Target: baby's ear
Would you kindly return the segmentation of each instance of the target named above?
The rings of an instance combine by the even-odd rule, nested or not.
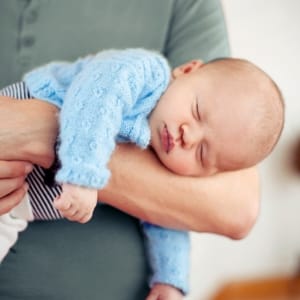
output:
[[[200,60],[192,60],[179,66],[174,69],[173,68],[172,75],[173,79],[174,79],[182,75],[191,73],[197,70],[201,67],[203,66],[204,62]]]

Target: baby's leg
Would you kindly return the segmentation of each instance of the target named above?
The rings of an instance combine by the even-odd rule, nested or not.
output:
[[[24,198],[19,205],[15,207],[12,211],[6,214],[0,216],[0,263],[4,258],[7,254],[10,248],[14,245],[17,240],[19,232],[20,232],[26,229],[28,222],[33,220],[33,216],[28,197],[27,193]]]
[[[180,299],[180,295],[186,294],[188,290],[189,264],[190,246],[190,241],[188,232],[184,231],[169,229],[147,223],[148,222],[142,222],[142,227],[144,235],[145,235],[146,249],[152,274],[150,278],[149,284],[151,288],[151,292],[149,296],[149,300],[164,299]]]
[[[27,176],[26,180],[29,186],[28,192],[31,205],[33,209],[33,215],[35,220],[53,220],[62,219],[63,217],[58,210],[54,208],[53,203],[54,199],[61,194],[61,187],[53,182],[49,178],[52,174],[49,175],[48,170],[41,167],[35,165],[32,172]]]
[[[44,169],[38,166],[34,166],[32,172],[27,176],[26,180],[29,186],[28,191],[21,203],[13,209],[10,213],[0,216],[0,263],[8,252],[10,248],[14,245],[17,240],[19,232],[23,231],[27,227],[28,221],[37,220],[54,220],[62,218],[59,212],[52,205],[54,198],[61,194],[61,186],[47,186],[45,183],[46,174]]]

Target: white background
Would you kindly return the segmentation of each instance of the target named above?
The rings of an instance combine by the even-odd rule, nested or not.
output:
[[[256,225],[248,237],[241,241],[232,241],[223,237],[206,234],[192,234],[193,243],[191,279],[191,292],[187,300],[208,300],[226,282],[271,276],[292,275],[300,265],[300,174],[293,171],[291,162],[293,145],[300,137],[300,0],[222,0],[228,28],[231,47],[233,56],[246,58],[254,62],[270,74],[280,87],[285,98],[286,104],[286,123],[281,141],[271,156],[260,165],[260,170],[262,186],[262,199],[260,216]]]

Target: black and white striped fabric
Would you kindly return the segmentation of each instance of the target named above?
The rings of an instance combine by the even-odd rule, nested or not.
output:
[[[28,191],[30,202],[32,206],[33,214],[35,220],[52,220],[61,219],[62,217],[58,210],[55,209],[52,204],[54,199],[61,193],[61,187],[58,185],[48,186],[45,182],[45,169],[35,165],[33,170],[26,179],[29,185],[29,189]],[[19,82],[3,88],[0,92],[0,95],[4,96],[8,96],[20,100],[33,98],[31,95],[24,82]]]

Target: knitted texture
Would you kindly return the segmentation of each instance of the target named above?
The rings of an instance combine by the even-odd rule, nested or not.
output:
[[[189,277],[189,265],[190,241],[189,234],[185,231],[168,229],[164,228],[144,222],[142,222],[142,227],[146,240],[147,250],[152,274],[149,280],[149,284],[151,287],[156,283],[163,283],[171,285],[181,290],[185,294],[187,294],[189,289],[188,285]]]
[[[119,50],[104,51],[92,56],[81,58],[72,63],[64,62],[55,62],[38,68],[26,74],[24,80],[33,96],[47,101],[55,105],[61,109],[60,116],[60,129],[59,138],[61,143],[58,152],[62,167],[57,173],[56,180],[60,183],[68,183],[100,189],[107,184],[110,174],[107,164],[115,147],[116,141],[123,142],[132,142],[143,148],[149,144],[150,138],[150,130],[147,118],[162,94],[167,87],[170,80],[170,68],[165,58],[158,53],[140,49]]]

